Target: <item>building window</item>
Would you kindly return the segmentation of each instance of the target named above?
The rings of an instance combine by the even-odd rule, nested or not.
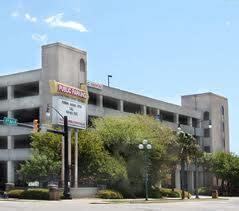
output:
[[[209,128],[205,128],[204,131],[204,137],[210,137],[210,129]]]
[[[221,106],[221,110],[223,117],[224,115],[224,106]]]
[[[82,58],[80,61],[80,72],[85,72],[85,62]]]
[[[210,146],[204,146],[204,151],[210,153]]]
[[[226,123],[222,122],[222,129],[224,133],[225,131],[225,124]]]
[[[204,113],[204,120],[209,120],[209,113],[210,112],[206,111]]]
[[[225,150],[226,146],[225,138],[223,138],[222,142],[223,140],[223,146]]]
[[[199,120],[195,118],[192,118],[192,126],[195,128],[199,127],[198,126],[198,122]]]
[[[188,117],[187,116],[179,115],[179,124],[188,125]]]

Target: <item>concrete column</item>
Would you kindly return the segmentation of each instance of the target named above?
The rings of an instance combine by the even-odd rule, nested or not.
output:
[[[194,189],[194,171],[187,171],[188,179],[188,189],[189,191],[193,191]]]
[[[156,111],[158,116],[159,114],[160,116],[160,109],[158,109]]]
[[[7,99],[10,100],[14,98],[13,90],[13,86],[8,86],[7,89]]]
[[[13,112],[11,111],[6,112],[9,114],[7,114],[9,118],[13,117]]]
[[[176,113],[175,116],[175,122],[178,126],[179,122],[179,114]]]
[[[124,104],[123,100],[119,100],[118,103],[118,109],[120,112],[124,112]]]
[[[62,164],[61,174],[62,188],[64,185],[64,171],[65,167],[64,162],[64,136],[62,136],[62,152],[61,150]]]
[[[12,136],[8,136],[7,139],[7,149],[14,149],[14,137]]]
[[[181,182],[180,177],[180,168],[177,167],[175,173],[175,188],[177,189],[181,189],[181,183],[180,180]]]
[[[146,115],[147,114],[147,110],[146,106],[142,105],[141,108],[141,114]]]
[[[192,117],[188,117],[188,124],[191,128],[192,126]]]
[[[97,98],[97,106],[102,107],[103,107],[103,95],[98,95]]]
[[[71,177],[72,173],[71,168],[71,159],[72,161],[71,157],[72,159],[71,150],[71,134],[72,130],[70,129],[69,128],[68,135],[68,158],[69,172],[70,178],[69,179],[71,183]]]
[[[14,183],[15,174],[14,169],[14,161],[10,160],[8,161],[7,162],[7,183]]]
[[[74,187],[77,188],[78,188],[78,128],[75,132],[75,172],[74,172],[75,174],[74,179],[75,177],[75,182]]]
[[[179,114],[175,113],[174,116],[174,121],[178,126],[179,122]]]

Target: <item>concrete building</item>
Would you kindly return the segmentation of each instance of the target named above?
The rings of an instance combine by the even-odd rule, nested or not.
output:
[[[182,104],[181,106],[165,102],[129,92],[95,83],[88,82],[89,101],[88,104],[88,120],[90,121],[92,117],[96,117],[108,115],[124,115],[130,113],[139,113],[156,117],[176,131],[179,123],[183,131],[196,136],[201,146],[206,152],[229,151],[228,103],[226,98],[212,93],[207,93],[182,96],[181,100]],[[87,52],[59,43],[42,46],[42,68],[9,75],[0,76],[0,120],[4,117],[15,117],[19,122],[32,124],[33,119],[39,119],[40,123],[45,121],[46,115],[46,105],[52,103],[52,95],[49,90],[49,80],[54,80],[75,87],[79,87],[83,84],[87,84]],[[31,130],[24,128],[0,125],[0,184],[7,183],[17,182],[16,170],[21,162],[29,158],[31,153],[29,137]],[[188,167],[187,174],[189,183],[188,187],[191,191],[194,187],[194,167]],[[180,168],[175,172],[176,186],[180,188]],[[199,173],[199,185],[204,185],[208,182],[204,179],[202,170]],[[207,128],[210,120],[213,126],[211,129]]]

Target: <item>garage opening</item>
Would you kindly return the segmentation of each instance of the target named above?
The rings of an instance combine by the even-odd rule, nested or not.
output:
[[[103,96],[103,107],[112,109],[117,110],[118,108],[118,100],[117,99],[105,96]]]
[[[161,120],[170,122],[174,122],[174,113],[165,111],[160,111],[160,116]]]
[[[97,105],[97,94],[89,92],[89,97],[88,104],[95,105]]]
[[[19,123],[32,123],[34,119],[39,119],[39,108],[33,108],[29,109],[22,109],[13,111],[14,118],[18,120]]]
[[[0,136],[0,149],[7,149],[7,136]]]
[[[125,101],[124,102],[124,112],[133,113],[139,113],[140,115],[141,111],[141,105]]]
[[[15,85],[13,90],[14,96],[14,98],[19,98],[23,97],[34,96],[39,95],[39,82],[37,81],[38,82],[34,82],[22,84]]]
[[[4,190],[5,188],[5,183],[7,183],[7,162],[5,161],[0,161],[0,190]]]
[[[29,148],[31,147],[30,143],[31,143],[30,135],[15,135],[17,136],[13,136],[14,142],[14,148],[16,149]]]
[[[7,87],[0,87],[0,100],[7,100]]]

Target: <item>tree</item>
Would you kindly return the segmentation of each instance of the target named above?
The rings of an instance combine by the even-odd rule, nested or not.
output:
[[[222,193],[224,189],[224,181],[228,182],[227,183],[226,189],[228,194],[231,194],[232,192],[233,187],[234,187],[239,179],[239,157],[236,155],[232,153],[226,152],[219,152],[213,155],[212,164],[212,171],[217,177],[222,179],[221,187]]]
[[[35,181],[39,181],[40,183],[44,183],[52,181],[56,181],[59,177],[61,168],[61,136],[50,133],[34,133],[31,137],[32,155],[31,159],[22,164],[18,173],[21,179],[27,182]]]
[[[195,159],[195,155],[198,155],[199,153],[199,149],[197,145],[194,137],[188,134],[183,132],[179,132],[178,134],[178,138],[176,139],[175,150],[180,161],[181,167],[181,186],[182,192],[181,196],[183,200],[185,197],[185,165],[191,160]]]
[[[113,159],[111,160],[118,164],[116,169],[121,169],[124,176],[116,177],[117,179],[113,181],[109,180],[109,176],[105,178],[105,182],[110,181],[106,184],[124,192],[124,194],[131,197],[143,195],[143,190],[144,160],[143,154],[138,148],[138,144],[142,142],[143,138],[149,140],[153,147],[149,154],[149,173],[151,186],[156,186],[160,180],[164,179],[165,174],[170,168],[170,166],[165,165],[165,161],[169,163],[176,156],[170,156],[168,153],[170,148],[176,137],[172,130],[166,127],[151,117],[140,115],[130,115],[128,116],[110,116],[93,120],[93,129],[91,128],[83,132],[81,132],[79,144],[80,148],[79,152],[80,158],[79,164],[80,172],[87,172],[93,174],[94,172],[98,172],[98,166],[104,167],[104,170],[108,169],[105,164],[101,164],[100,159],[96,162],[94,161],[97,156],[107,157]],[[99,173],[95,173],[99,178]]]

